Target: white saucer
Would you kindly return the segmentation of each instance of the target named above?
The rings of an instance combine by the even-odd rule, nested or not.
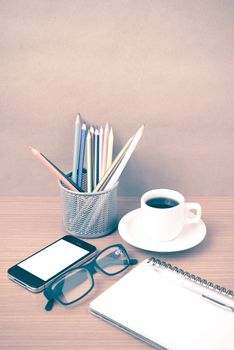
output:
[[[201,220],[197,223],[184,225],[182,232],[174,239],[170,241],[165,242],[155,241],[149,238],[145,234],[145,230],[142,215],[141,209],[140,208],[130,212],[123,217],[120,221],[118,227],[119,232],[121,237],[128,243],[138,248],[151,251],[160,252],[174,252],[188,249],[193,247],[197,245],[205,238],[206,234],[206,227],[203,221]]]

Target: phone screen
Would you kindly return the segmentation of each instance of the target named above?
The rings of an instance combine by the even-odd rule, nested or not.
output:
[[[17,265],[27,271],[39,278],[46,281],[87,254],[89,251],[85,249],[75,245],[65,240],[61,239],[48,247],[28,258]]]

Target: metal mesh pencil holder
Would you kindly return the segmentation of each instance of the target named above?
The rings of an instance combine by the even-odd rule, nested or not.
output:
[[[67,189],[65,185],[59,182],[60,191],[62,203],[63,220],[64,230],[68,233],[81,238],[96,238],[107,235],[112,232],[117,228],[118,220],[117,197],[117,192],[118,182],[111,189],[95,193],[79,192],[75,192]],[[84,181],[82,188],[86,189],[86,174],[84,174]]]

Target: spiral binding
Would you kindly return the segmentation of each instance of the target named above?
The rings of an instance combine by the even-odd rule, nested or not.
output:
[[[231,289],[227,290],[226,288],[222,287],[221,286],[208,281],[196,275],[184,271],[184,270],[165,262],[160,260],[153,257],[148,260],[148,264],[153,266],[160,267],[173,271],[180,275],[184,276],[185,278],[189,279],[194,282],[205,287],[227,296],[231,298],[234,298],[234,293]]]

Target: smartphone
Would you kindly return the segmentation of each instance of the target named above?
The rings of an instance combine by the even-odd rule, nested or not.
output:
[[[58,276],[69,268],[81,265],[96,255],[96,247],[75,237],[67,235],[56,241],[8,269],[8,277],[15,282],[29,290],[35,293],[41,292],[50,283]]]

